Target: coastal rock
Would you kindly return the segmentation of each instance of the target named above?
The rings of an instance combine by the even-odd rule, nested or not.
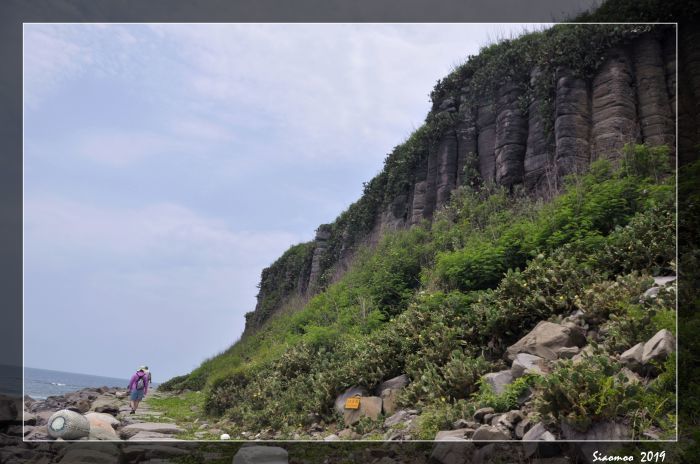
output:
[[[461,464],[471,462],[471,458],[475,451],[475,447],[471,442],[461,443],[450,442],[450,441],[445,442],[443,441],[435,444],[430,456],[430,461],[442,464]]]
[[[146,431],[140,431],[126,439],[129,441],[179,441],[169,434],[156,432]]]
[[[509,440],[512,438],[498,427],[487,425],[482,425],[476,430],[472,436],[472,441],[488,441],[505,440]]]
[[[550,443],[535,443],[539,441],[548,442],[556,441],[556,437],[550,432],[545,429],[544,425],[540,422],[533,426],[528,432],[524,434],[522,440],[531,443],[525,443],[523,444],[525,456],[526,458],[536,454],[538,457],[551,457],[559,454],[559,448],[556,444]]]
[[[483,422],[486,415],[491,414],[495,412],[494,408],[490,407],[485,407],[479,409],[475,411],[473,417],[476,422]]]
[[[344,410],[344,422],[347,427],[355,424],[360,421],[361,418],[366,417],[370,418],[372,420],[377,420],[382,412],[382,399],[378,397],[361,397],[359,409],[355,410],[349,409]]]
[[[564,421],[560,425],[562,433],[564,439],[575,441],[590,441],[613,440],[629,440],[632,435],[632,431],[628,425],[608,421],[593,424],[588,430],[583,432],[576,429]]]
[[[509,360],[514,361],[518,353],[528,353],[549,360],[553,360],[557,359],[560,348],[576,346],[579,347],[585,345],[586,341],[585,335],[580,328],[568,327],[557,324],[547,321],[541,321],[526,335],[513,345],[507,348],[507,356]]]
[[[585,81],[567,69],[557,69],[554,134],[555,138],[555,167],[557,175],[561,176],[579,171],[589,163],[591,149],[590,144],[591,119],[590,96],[588,85]]]
[[[361,397],[367,395],[367,390],[362,387],[354,386],[347,389],[341,394],[337,397],[334,403],[335,410],[339,413],[343,414],[345,410],[345,403],[347,399],[355,396],[359,396]]]
[[[380,384],[375,390],[376,394],[381,394],[384,390],[389,389],[401,389],[407,386],[410,382],[409,377],[405,374],[403,374],[385,381]]]
[[[519,100],[522,96],[522,89],[516,83],[507,83],[498,89],[496,99],[495,138],[494,150],[495,158],[495,170],[496,182],[501,185],[508,186],[523,182],[523,168],[528,134],[527,119],[520,108]]]
[[[665,329],[663,329],[658,332],[648,341],[644,345],[641,360],[642,364],[648,364],[653,361],[660,362],[664,361],[675,349],[675,338],[671,332]]]
[[[143,423],[136,423],[125,426],[120,431],[121,437],[127,439],[142,431],[166,434],[173,434],[182,433],[183,429],[174,424],[168,423],[150,423],[147,422]]]
[[[635,372],[639,372],[642,367],[642,357],[644,350],[644,343],[639,343],[632,347],[620,355],[620,362],[621,362],[630,369]]]
[[[263,446],[244,446],[234,456],[232,464],[288,464],[289,460],[287,451],[281,447]]]
[[[384,390],[381,394],[382,405],[382,409],[385,415],[389,415],[393,414],[396,410],[397,404],[397,399],[399,390],[390,388]]]
[[[53,414],[49,419],[47,425],[48,434],[54,438],[61,438],[65,440],[76,440],[88,436],[90,432],[90,425],[88,419],[79,413],[74,411],[64,409]]]
[[[12,397],[4,395],[0,395],[0,423],[6,424],[21,421],[22,401],[20,397]]]
[[[465,441],[474,433],[474,429],[466,428],[460,429],[443,431],[439,431],[436,435],[434,439],[436,441]]]
[[[493,373],[489,373],[483,376],[484,380],[488,383],[496,394],[500,394],[504,392],[507,385],[513,382],[513,377],[510,370],[504,370],[497,372]]]
[[[516,379],[526,374],[538,374],[540,375],[544,373],[544,361],[541,357],[526,353],[518,353],[513,361],[511,369],[511,374],[513,379]]]
[[[85,415],[90,425],[89,439],[94,440],[118,440],[119,437],[115,431],[115,428],[120,425],[120,422],[112,416],[108,414],[98,413],[89,413]]]

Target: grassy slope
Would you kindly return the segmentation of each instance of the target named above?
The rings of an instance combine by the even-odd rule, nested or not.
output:
[[[674,330],[671,303],[643,310],[656,316],[649,324],[639,306],[629,302],[650,283],[647,278],[630,273],[671,273],[674,253],[673,214],[673,189],[668,177],[663,181],[658,162],[665,154],[632,149],[625,169],[615,170],[605,163],[597,163],[589,174],[570,178],[567,191],[548,203],[490,188],[477,191],[462,189],[434,223],[387,235],[374,250],[365,250],[345,277],[311,300],[304,309],[271,319],[262,330],[244,338],[226,352],[204,363],[187,378],[170,382],[170,387],[203,388],[207,413],[229,417],[236,424],[231,431],[273,428],[290,436],[304,427],[310,412],[319,413],[328,423],[335,420],[331,402],[339,391],[356,383],[372,388],[383,379],[405,372],[413,379],[400,400],[422,409],[421,436],[430,439],[438,428],[484,404],[507,408],[517,390],[498,398],[479,386],[480,375],[502,367],[502,350],[541,320],[594,304],[612,321],[609,352],[617,352],[647,338],[662,326]],[[608,391],[590,392],[593,397],[625,403],[625,410],[599,412],[600,418],[635,415],[671,431],[670,409],[654,407],[666,400],[671,391],[663,386],[642,393],[617,384]],[[585,365],[579,374],[592,376],[597,382],[613,375],[615,367],[601,366],[602,358]],[[560,382],[540,385],[542,396],[553,395],[570,379],[572,372],[562,371]],[[572,421],[580,420],[581,410],[598,406],[571,404],[557,406],[563,415],[570,411]],[[541,404],[542,414],[551,416],[551,401]],[[371,431],[376,424],[362,424],[363,431]],[[523,380],[512,389],[524,388]],[[611,297],[594,299],[601,294]]]

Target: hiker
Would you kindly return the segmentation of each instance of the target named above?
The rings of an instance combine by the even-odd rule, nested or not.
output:
[[[144,398],[148,390],[148,378],[145,371],[145,366],[141,366],[131,378],[128,388],[130,395],[130,404],[131,410],[130,414],[134,414],[140,401]]]

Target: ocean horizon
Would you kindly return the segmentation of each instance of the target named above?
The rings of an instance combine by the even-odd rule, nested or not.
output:
[[[28,367],[24,367],[24,394],[28,395],[34,399],[45,399],[49,396],[61,395],[86,388],[111,387],[126,388],[131,374],[127,375],[122,378],[101,376],[94,375]]]

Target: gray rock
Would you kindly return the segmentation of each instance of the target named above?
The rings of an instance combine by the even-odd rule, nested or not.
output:
[[[557,74],[555,109],[555,123],[554,130],[555,142],[554,171],[558,177],[580,171],[582,167],[588,163],[590,159],[591,147],[590,143],[591,121],[590,95],[587,82],[567,69],[559,68]]]
[[[549,442],[556,441],[556,437],[550,432],[545,429],[544,425],[540,422],[535,425],[523,435],[522,441],[532,442],[530,443],[524,443],[523,447],[525,456],[526,458],[536,454],[541,457],[548,457],[553,456],[559,453],[559,447],[552,444],[547,444],[535,443],[540,441]]]
[[[324,441],[338,441],[342,439],[338,436],[339,435],[334,434],[332,434],[325,437],[324,436]]]
[[[376,388],[375,393],[379,394],[386,389],[400,389],[405,387],[409,384],[410,380],[406,374],[403,374],[396,377],[390,379],[383,382]]]
[[[377,420],[382,412],[382,399],[378,397],[365,396],[367,397],[361,397],[359,410],[345,409],[343,416],[345,425],[348,426],[353,425],[360,421],[361,418],[366,417],[370,418],[372,420]]]
[[[232,464],[288,464],[288,452],[284,449],[280,447],[266,446],[244,446],[234,456]]]
[[[409,422],[414,419],[417,415],[405,410],[400,410],[395,413],[387,418],[384,422],[384,427],[390,428],[395,426],[401,423]]]
[[[381,394],[382,405],[382,409],[385,415],[390,415],[395,412],[397,407],[399,389],[388,388],[383,390]]]
[[[436,441],[466,441],[468,436],[475,431],[472,429],[463,428],[463,429],[450,430],[444,431],[439,431],[436,435],[434,439]]]
[[[507,356],[509,360],[513,361],[518,353],[527,353],[539,356],[548,360],[554,360],[558,358],[558,350],[561,348],[575,346],[581,347],[586,344],[585,334],[578,328],[567,327],[547,321],[541,321],[526,335],[513,345],[507,348]]]
[[[515,435],[518,439],[523,439],[524,435],[532,428],[534,424],[527,418],[525,418],[517,424],[514,431]]]
[[[560,359],[571,359],[580,352],[580,348],[575,346],[573,347],[563,347],[558,350],[558,355]]]
[[[141,431],[168,434],[175,434],[182,433],[184,430],[172,423],[135,423],[123,427],[120,431],[121,438],[129,438]]]
[[[547,136],[545,132],[545,122],[543,118],[541,109],[544,103],[538,95],[530,101],[528,108],[528,126],[527,142],[524,160],[524,183],[526,188],[530,190],[542,187],[546,184],[546,180],[547,169],[552,157],[553,151],[551,136]],[[540,70],[536,68],[531,71],[531,87],[536,88],[543,76]]]
[[[347,428],[340,431],[338,434],[339,437],[344,440],[356,440],[360,438],[361,438],[361,436],[351,429]]]
[[[65,440],[76,440],[88,436],[90,432],[90,424],[87,418],[77,412],[69,410],[60,410],[52,415],[49,419],[47,425],[48,434],[54,438],[62,438]]]
[[[566,422],[560,424],[563,437],[568,440],[579,441],[622,440],[629,440],[632,435],[630,427],[627,425],[607,421],[594,424],[588,430],[584,432],[577,430]]]
[[[476,122],[477,128],[477,149],[479,164],[479,171],[482,179],[487,183],[491,183],[495,182],[496,165],[495,158],[495,143],[496,139],[494,106],[493,103],[485,99],[478,105]]]
[[[626,143],[639,141],[639,129],[637,121],[637,108],[632,65],[628,52],[622,48],[616,48],[608,51],[607,57],[593,81],[592,92],[592,138],[593,142],[592,159],[616,159],[620,157],[621,150]]]
[[[523,168],[528,134],[527,119],[520,107],[519,100],[522,96],[522,89],[516,84],[511,82],[503,85],[498,89],[496,97],[495,146],[496,176],[496,182],[501,185],[510,186],[517,183],[521,183],[523,179]]]
[[[526,374],[543,374],[544,361],[541,357],[526,353],[518,353],[512,363],[511,370],[512,378],[516,379]]]
[[[58,462],[66,464],[71,463],[99,464],[100,463],[110,464],[116,462],[114,454],[104,452],[96,449],[77,448],[68,450],[61,458]]]
[[[509,440],[512,438],[500,429],[496,427],[488,425],[482,425],[475,431],[472,437],[472,441],[490,441],[505,440]]]
[[[451,196],[451,192],[456,186],[457,162],[458,155],[457,150],[457,137],[455,132],[449,131],[441,140],[438,149],[438,165],[436,193],[436,209],[441,207],[447,204]]]
[[[440,442],[436,443],[431,453],[430,458],[431,462],[436,462],[442,464],[462,464],[470,462],[475,450],[475,448],[473,444],[469,442],[463,443],[457,443],[447,441],[449,442]]]
[[[652,361],[663,362],[669,355],[675,351],[675,338],[671,332],[665,329],[663,329],[658,332],[648,341],[644,345],[641,360],[642,364],[647,364]]]
[[[677,280],[677,276],[666,276],[664,277],[654,277],[655,286],[656,285],[662,287]]]
[[[345,403],[348,398],[356,396],[367,396],[367,391],[364,387],[355,387],[351,387],[346,390],[340,395],[336,399],[334,403],[335,410],[339,413],[343,414],[345,410]]]
[[[494,408],[490,407],[486,407],[476,410],[473,417],[475,421],[480,422],[484,422],[484,419],[487,414],[492,414],[495,412]]]
[[[101,413],[89,413],[85,415],[90,425],[89,439],[94,440],[117,440],[120,438],[115,431],[115,429],[120,423],[112,415]]]
[[[513,381],[513,377],[510,369],[492,373],[490,373],[483,376],[484,380],[491,386],[493,390],[496,394],[500,394],[505,391],[505,387]]]
[[[170,434],[157,432],[147,431],[142,430],[135,433],[127,438],[128,441],[179,441]]]

